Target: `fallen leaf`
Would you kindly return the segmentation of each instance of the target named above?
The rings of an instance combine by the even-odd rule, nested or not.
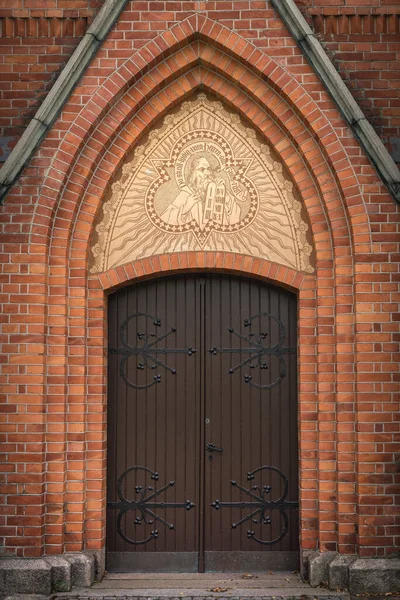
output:
[[[213,588],[212,587],[209,591],[217,593],[220,593],[227,592],[229,588],[217,587]]]
[[[257,578],[259,577],[252,574],[248,573],[246,573],[242,575],[241,576],[242,579],[248,579]]]

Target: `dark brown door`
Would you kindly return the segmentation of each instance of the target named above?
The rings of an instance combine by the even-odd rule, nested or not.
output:
[[[287,291],[253,280],[226,276],[208,275],[158,279],[119,291],[109,297],[109,379],[107,544],[109,569],[164,571],[292,569],[298,565],[297,401],[296,362],[296,297]]]

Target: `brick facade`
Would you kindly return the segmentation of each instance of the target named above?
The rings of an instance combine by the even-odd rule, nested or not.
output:
[[[302,2],[304,13],[313,29],[317,33],[333,62],[356,100],[387,147],[396,162],[400,164],[400,104],[399,100],[400,78],[400,9],[397,2],[372,1],[356,2],[314,2]]]
[[[44,141],[1,207],[1,380],[0,413],[2,436],[0,538],[7,552],[27,557],[105,547],[106,312],[107,293],[124,284],[164,273],[199,269],[250,274],[297,291],[299,299],[299,395],[301,544],[302,550],[331,550],[364,556],[387,556],[399,546],[399,443],[399,258],[398,209],[331,100],[272,8],[265,2],[136,2],[130,2]],[[298,190],[310,221],[316,258],[316,275],[307,275],[249,256],[208,252],[159,255],[94,276],[88,273],[88,256],[95,220],[107,191],[133,146],[146,135],[153,122],[199,89],[224,101],[274,146]],[[54,10],[86,11],[89,2],[59,2]],[[14,1],[15,10],[33,10],[26,0]],[[375,111],[378,97],[367,95]]]
[[[102,0],[47,0],[45,6],[38,0],[0,0],[0,43],[1,47],[0,66],[0,163],[4,161],[31,119],[102,4]],[[394,0],[332,1],[298,0],[296,2],[319,37],[349,88],[396,161],[400,164],[400,108],[399,104],[400,68],[400,8]],[[296,69],[296,58],[280,43],[283,33],[281,23],[265,1],[245,2],[237,1],[220,3],[208,1],[204,5],[208,16],[237,31],[260,48],[268,48],[269,53]],[[136,2],[132,7],[129,25],[125,23],[121,40],[109,60],[124,59],[130,48],[138,48],[170,24],[184,19],[191,13],[193,2]]]

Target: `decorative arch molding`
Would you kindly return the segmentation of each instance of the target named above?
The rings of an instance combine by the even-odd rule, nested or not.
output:
[[[334,129],[318,106],[293,77],[272,59],[235,33],[199,15],[193,15],[147,44],[113,74],[99,89],[78,115],[66,134],[61,132],[62,140],[42,189],[42,196],[45,207],[37,210],[41,227],[45,224],[51,228],[58,207],[65,213],[64,207],[59,207],[60,200],[68,189],[68,182],[81,189],[81,183],[76,173],[76,165],[80,160],[79,170],[83,175],[92,174],[99,157],[99,146],[110,147],[115,136],[121,132],[131,118],[148,100],[150,95],[159,92],[159,110],[165,111],[165,98],[161,89],[180,73],[196,73],[196,69],[205,66],[213,73],[219,73],[252,98],[264,106],[291,135],[294,144],[301,149],[305,156],[313,154],[310,164],[314,171],[323,170],[321,163],[327,162],[335,180],[333,187],[348,205],[349,213],[343,215],[346,220],[356,217],[357,225],[362,221],[367,222],[358,180],[349,160],[347,154]],[[343,200],[337,197],[332,198],[332,181],[322,186],[328,204],[342,205]],[[144,124],[158,115],[154,105]],[[131,126],[131,132],[141,135],[144,128]],[[339,168],[332,168],[332,160],[338,160]],[[32,234],[32,241],[43,241]],[[207,82],[203,80],[196,85],[206,86]],[[192,39],[191,45],[182,46]],[[169,99],[168,104],[178,101]],[[245,106],[242,112],[249,113]],[[232,99],[224,96],[229,103]],[[143,79],[151,72],[151,77]],[[70,103],[75,104],[72,96]]]
[[[282,67],[236,34],[207,19],[195,16],[175,26],[145,46],[110,77],[64,131],[62,118],[53,131],[61,140],[42,188],[31,233],[31,246],[49,265],[49,292],[52,296],[52,312],[49,316],[48,352],[64,359],[62,370],[56,377],[69,391],[59,412],[68,415],[69,405],[82,412],[82,427],[90,431],[94,416],[104,407],[105,389],[105,291],[138,279],[174,271],[173,262],[178,260],[180,270],[202,269],[229,270],[264,278],[299,290],[299,312],[303,358],[300,385],[300,426],[312,429],[315,454],[309,458],[306,441],[300,449],[302,482],[312,490],[313,506],[335,493],[336,485],[328,468],[325,476],[318,459],[335,434],[323,427],[329,405],[329,415],[336,411],[333,389],[324,385],[325,367],[335,365],[336,289],[352,276],[353,241],[357,244],[361,224],[366,225],[359,243],[368,244],[367,218],[357,176],[337,133],[315,102]],[[152,123],[199,90],[208,92],[231,107],[271,143],[290,174],[306,207],[312,229],[317,261],[316,275],[309,276],[248,256],[214,253],[185,254],[188,266],[184,267],[184,255],[159,256],[123,265],[100,275],[87,276],[89,246],[96,215],[112,182],[134,144],[148,133]],[[88,503],[82,510],[84,517],[71,536],[61,531],[56,543],[68,551],[99,547],[93,537],[93,529],[101,541],[104,530],[104,517]],[[332,521],[332,511],[316,513],[305,498],[303,549],[315,549],[315,539],[324,550],[335,549],[342,525],[333,533],[323,523]],[[69,503],[69,486],[75,475],[65,471],[64,500]],[[60,341],[59,328],[65,329],[76,346],[72,352],[68,340]],[[66,448],[73,438],[65,421],[63,434]],[[104,465],[104,441],[99,434],[99,460]],[[84,367],[84,374],[76,375],[76,356]],[[350,312],[351,298],[349,294],[341,312]],[[104,466],[99,468],[96,480],[104,481]],[[316,473],[319,469],[324,485],[318,489]],[[350,508],[343,525],[356,518]],[[49,525],[55,515],[49,512],[43,520]],[[326,331],[323,338],[317,339],[318,326]],[[87,481],[85,461],[82,466],[82,479]],[[53,328],[53,314],[57,314],[57,328]],[[90,498],[90,482],[83,503]],[[91,531],[85,529],[85,521],[91,523]],[[358,229],[353,231],[352,222],[357,223]],[[79,384],[68,386],[71,379]]]
[[[313,100],[285,70],[241,38],[210,20],[191,18],[153,40],[158,62],[146,55],[147,46],[125,65],[104,84],[64,133],[60,122],[59,134],[62,139],[43,187],[30,242],[41,250],[49,243],[49,290],[52,297],[52,311],[60,315],[56,324],[69,332],[84,335],[84,344],[78,339],[74,354],[52,329],[48,337],[49,351],[65,359],[62,378],[66,385],[70,378],[81,383],[70,388],[61,412],[69,413],[68,405],[82,411],[82,427],[90,431],[92,420],[104,406],[105,390],[105,289],[110,290],[110,283],[118,286],[121,269],[126,279],[130,268],[140,271],[140,263],[128,264],[100,276],[110,282],[104,288],[96,276],[87,277],[88,253],[95,217],[111,182],[126,159],[133,143],[146,135],[153,121],[199,90],[208,92],[235,110],[273,145],[296,185],[309,215],[317,255],[316,276],[292,275],[275,264],[268,267],[268,276],[260,269],[259,276],[288,285],[289,278],[302,278],[299,311],[303,357],[299,391],[300,427],[311,428],[315,455],[309,457],[307,440],[300,447],[302,485],[312,490],[312,503],[304,496],[303,549],[315,549],[316,539],[325,550],[335,549],[343,524],[333,534],[325,523],[337,518],[331,512],[315,512],[313,506],[335,492],[336,486],[328,467],[326,475],[318,460],[332,442],[332,432],[325,429],[326,410],[333,421],[336,407],[331,388],[324,385],[326,364],[330,368],[335,365],[336,290],[352,273],[352,241],[358,241],[351,228],[351,220],[368,223],[357,178],[337,133]],[[83,510],[84,517],[71,536],[60,532],[61,548],[72,551],[99,547],[93,532],[103,540],[104,520],[89,502]],[[245,273],[251,260],[253,269],[257,263],[248,257],[226,259],[222,268],[216,255],[200,253],[196,258],[198,268],[231,269],[236,269],[236,261],[242,261],[241,273]],[[151,258],[152,273],[163,273],[166,257]],[[70,503],[68,490],[74,476],[65,471],[65,503]],[[85,366],[85,373],[78,378],[76,374],[76,356]],[[105,448],[99,432],[99,458],[104,465]],[[355,516],[350,508],[343,518],[345,528]],[[73,438],[65,425],[66,449]],[[86,461],[82,467],[82,479],[87,480]],[[70,289],[70,296],[60,291],[61,284]],[[326,332],[323,338],[315,337],[320,327]],[[103,482],[103,466],[95,478]],[[319,470],[323,485],[319,488],[316,474]],[[55,516],[50,513],[44,518],[47,525]],[[91,523],[91,532],[84,529],[85,520]],[[152,60],[154,68],[141,73]],[[90,390],[82,404],[82,390]],[[339,158],[337,171],[330,161]],[[197,23],[202,24],[201,31],[192,30]],[[88,492],[83,496],[88,500],[92,495]]]

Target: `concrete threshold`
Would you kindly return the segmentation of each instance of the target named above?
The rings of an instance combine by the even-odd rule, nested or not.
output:
[[[206,573],[202,574],[160,573],[108,573],[100,583],[96,583],[89,589],[79,589],[75,588],[72,592],[59,594],[52,597],[58,600],[117,599],[134,598],[141,600],[162,600],[166,599],[181,600],[203,600],[207,599],[236,600],[350,600],[348,592],[333,592],[323,588],[314,589],[302,581],[297,572],[270,571],[266,573]]]

